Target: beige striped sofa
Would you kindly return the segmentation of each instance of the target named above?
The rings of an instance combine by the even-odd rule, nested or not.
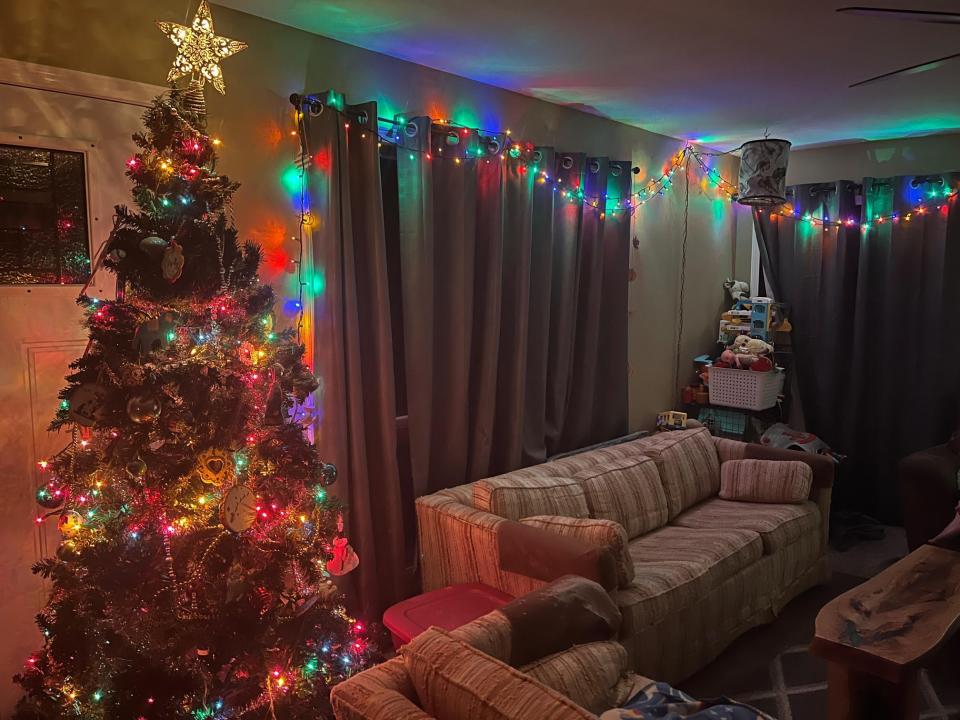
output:
[[[626,651],[616,638],[622,615],[603,587],[581,577],[565,576],[450,633],[454,638],[476,649],[481,657],[453,666],[438,657],[431,675],[440,674],[446,678],[417,679],[416,665],[406,651],[412,648],[414,658],[423,651],[417,638],[400,650],[400,656],[362,672],[333,687],[330,702],[337,720],[429,720],[434,717],[453,717],[476,720],[486,717],[543,718],[558,720],[584,720],[618,706],[651,681],[629,671]],[[514,677],[523,676],[520,689],[510,693],[503,681],[503,665],[515,668]],[[490,659],[501,665],[501,671],[491,667]],[[543,708],[545,699],[552,710]]]
[[[826,557],[833,463],[827,458],[712,437],[704,427],[660,434],[582,453],[428,495],[416,500],[424,590],[465,582],[482,582],[518,597],[570,571],[591,578],[606,587],[623,616],[619,637],[635,672],[676,684],[713,659],[734,639],[751,627],[771,621],[791,598],[828,577]],[[722,464],[743,459],[774,460],[763,464],[762,484],[788,487],[798,467],[807,473],[808,499],[793,503],[747,502],[719,498]]]

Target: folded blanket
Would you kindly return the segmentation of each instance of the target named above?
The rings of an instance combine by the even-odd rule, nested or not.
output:
[[[600,715],[600,720],[678,720],[684,718],[695,720],[776,720],[770,716],[752,707],[723,698],[712,700],[699,701],[664,683],[650,683],[635,694],[620,708],[610,710]]]

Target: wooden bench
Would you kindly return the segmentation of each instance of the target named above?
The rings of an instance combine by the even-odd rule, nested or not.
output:
[[[929,545],[925,545],[859,586],[839,596],[823,607],[817,617],[810,651],[828,661],[828,720],[916,720],[921,712],[918,685],[919,670],[960,627],[960,552]]]

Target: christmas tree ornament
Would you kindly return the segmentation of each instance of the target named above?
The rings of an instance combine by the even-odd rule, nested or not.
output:
[[[130,479],[139,482],[143,480],[146,474],[148,467],[146,462],[139,456],[125,464],[125,471]]]
[[[55,509],[61,506],[65,500],[64,494],[58,483],[50,482],[37,489],[35,497],[38,504],[42,507],[48,509]]]
[[[187,77],[198,82],[201,89],[206,81],[211,82],[217,91],[224,95],[225,87],[219,62],[247,48],[247,43],[216,35],[212,16],[207,0],[201,0],[196,14],[190,26],[186,26],[170,22],[158,21],[157,26],[171,41],[177,48],[177,53],[173,66],[167,75],[167,83],[173,83],[180,78]]]
[[[161,405],[158,399],[153,395],[148,393],[144,393],[133,396],[129,399],[126,406],[126,411],[130,420],[138,424],[146,424],[154,422],[161,415]]]
[[[91,427],[104,419],[104,405],[108,396],[108,391],[104,386],[97,383],[83,383],[72,390],[66,398],[69,405],[69,416],[72,421],[84,426]]]
[[[220,487],[233,478],[234,472],[234,464],[232,454],[222,449],[210,448],[199,454],[196,470],[198,475],[203,483]]]
[[[83,527],[83,518],[78,512],[71,510],[60,515],[58,522],[58,529],[65,538],[70,538],[76,535]]]
[[[322,463],[319,469],[318,482],[323,487],[328,487],[334,484],[337,478],[337,469],[335,465],[328,463]]]
[[[134,339],[134,347],[141,356],[153,353],[166,351],[176,338],[176,332],[179,316],[176,312],[168,311],[145,321],[138,326]]]
[[[220,520],[224,527],[231,532],[239,534],[251,528],[257,518],[257,501],[254,493],[249,487],[242,485],[235,485],[225,493],[221,506]]]
[[[147,254],[156,259],[160,259],[166,249],[170,245],[167,241],[157,236],[149,236],[142,239],[139,244],[140,249]]]
[[[350,545],[346,537],[340,537],[333,540],[332,558],[326,562],[326,566],[327,572],[334,576],[342,576],[347,574],[359,566],[359,558]]]
[[[282,385],[281,380],[284,371],[283,366],[279,364],[275,364],[269,371],[268,380],[269,384],[268,389],[264,415],[264,424],[270,426],[281,426],[285,422],[286,415],[284,404],[285,396]]]
[[[182,275],[185,260],[182,248],[177,242],[172,240],[166,249],[164,250],[161,262],[161,271],[164,279],[171,283],[175,283]]]
[[[298,401],[302,402],[320,386],[320,382],[307,367],[303,366],[288,374],[290,386],[291,386],[295,397]]]

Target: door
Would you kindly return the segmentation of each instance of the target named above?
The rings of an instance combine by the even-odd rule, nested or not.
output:
[[[43,481],[38,461],[64,448],[70,441],[69,433],[50,433],[45,429],[55,413],[69,363],[83,353],[87,338],[75,300],[83,285],[75,266],[58,272],[55,258],[45,258],[41,227],[52,218],[72,239],[70,263],[95,258],[112,225],[113,205],[131,202],[124,164],[135,149],[130,135],[139,128],[142,111],[163,88],[71,71],[0,59],[0,151],[5,162],[31,162],[37,167],[70,165],[74,174],[55,183],[57,188],[82,184],[81,191],[73,190],[70,214],[64,215],[54,198],[46,208],[42,181],[22,191],[14,187],[24,173],[6,174],[7,199],[0,197],[0,228],[6,222],[5,259],[10,265],[11,234],[10,219],[23,217],[23,256],[15,264],[25,272],[0,271],[0,491],[0,619],[5,637],[0,642],[0,720],[9,718],[21,691],[9,678],[23,669],[26,658],[42,644],[33,618],[44,603],[49,588],[31,573],[32,564],[55,551],[59,538],[55,516],[38,525],[36,519],[43,511],[35,501],[35,492]],[[90,296],[113,298],[114,276],[100,272],[87,291]],[[85,224],[86,238],[78,237],[73,222]],[[62,242],[48,250],[53,255],[64,253]]]

